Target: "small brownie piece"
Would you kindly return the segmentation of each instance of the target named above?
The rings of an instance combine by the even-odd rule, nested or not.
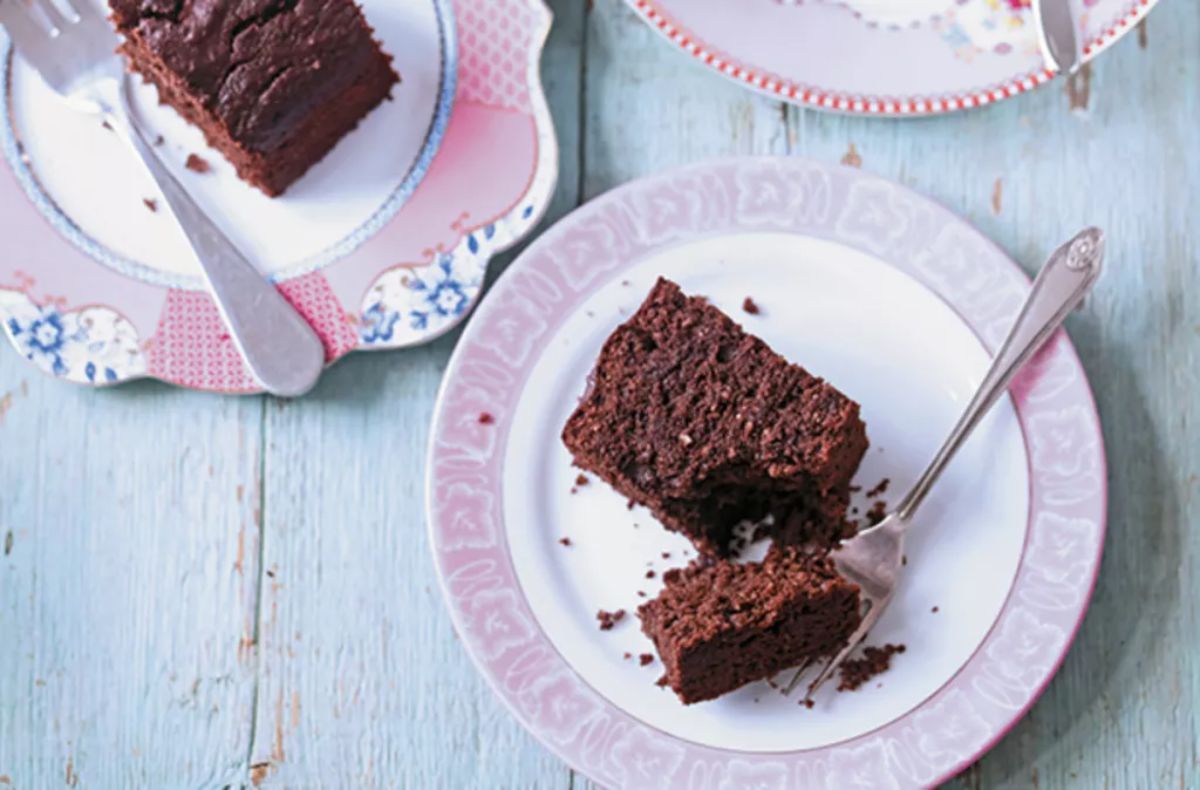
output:
[[[625,496],[648,507],[669,530],[684,533],[707,556],[727,556],[734,527],[743,520],[757,521],[773,515],[772,537],[784,544],[814,543],[827,548],[844,535],[850,481],[869,445],[857,403],[802,368],[787,361],[702,298],[685,296],[676,284],[661,278],[638,311],[606,340],[581,403],[564,427],[563,438],[577,465],[600,476]]]
[[[201,129],[210,143],[236,167],[239,177],[275,197],[323,157],[375,107],[386,98],[399,79],[354,0],[111,0],[113,20],[125,39],[121,49],[131,68],[157,87],[161,102],[175,108],[184,118]]]
[[[833,656],[848,640],[860,623],[859,588],[839,575],[828,558],[805,554],[795,547],[773,547],[762,562],[743,564],[725,560],[669,571],[664,577],[666,586],[656,599],[642,605],[638,611],[644,633],[653,641],[666,669],[665,681],[685,705],[713,699],[753,681],[762,680],[807,661]]]

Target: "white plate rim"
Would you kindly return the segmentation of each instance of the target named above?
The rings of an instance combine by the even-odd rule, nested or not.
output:
[[[1017,72],[1002,81],[978,86],[971,90],[941,95],[918,93],[900,96],[855,94],[807,83],[795,77],[787,78],[764,71],[699,38],[664,11],[657,0],[624,0],[662,38],[683,53],[729,80],[770,98],[830,113],[888,118],[909,118],[944,114],[982,107],[1020,95],[1048,83],[1058,76],[1057,70],[1049,67]],[[1084,64],[1089,62],[1120,39],[1146,17],[1159,0],[1130,0],[1127,10],[1103,28],[1099,34],[1084,44],[1082,49]]]

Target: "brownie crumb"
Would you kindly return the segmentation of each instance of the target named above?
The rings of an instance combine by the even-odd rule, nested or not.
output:
[[[654,661],[654,656],[648,653],[644,653],[639,655],[639,664],[642,666],[646,666],[650,664]]]
[[[887,514],[887,503],[882,500],[876,500],[866,514],[867,524],[870,527],[874,527],[883,521]]]
[[[938,613],[939,611],[939,607],[934,605],[931,609],[931,613]]]
[[[663,560],[670,559],[671,555],[670,552],[662,552],[661,556]]]
[[[589,484],[589,478],[582,474],[579,474],[575,480],[575,485],[580,488]]]
[[[650,579],[656,578],[657,573],[653,570],[648,570],[645,575],[645,578]]]
[[[621,281],[621,285],[625,287],[629,287],[631,285],[630,281],[626,279]]]
[[[883,478],[878,484],[867,492],[865,497],[872,499],[882,496],[887,491],[890,484],[890,478]]]
[[[815,706],[815,701],[810,698],[806,698],[801,700],[800,704],[802,704],[808,709],[813,709]]]
[[[599,626],[600,630],[605,631],[612,630],[613,627],[625,617],[625,610],[620,609],[613,612],[609,612],[604,610],[598,610],[596,617],[600,624]]]
[[[656,681],[656,685],[662,688],[667,687],[669,683],[667,676],[663,675]]]
[[[644,598],[646,597],[646,593],[644,591],[638,590],[637,593],[638,596]]]
[[[148,198],[144,198],[143,203],[148,210],[153,213],[157,213],[158,209],[157,201],[153,199]]]
[[[628,660],[632,658],[632,654],[629,652],[625,652],[623,655],[623,660]]]
[[[161,147],[165,143],[165,139],[162,135],[158,135],[154,142],[154,147]]]
[[[631,511],[635,508],[636,502],[632,499],[627,500],[627,510]]]
[[[494,424],[495,420],[494,416],[487,412],[483,412],[479,414],[478,420],[479,424],[485,425],[489,425]]]
[[[837,691],[853,691],[859,688],[867,682],[890,668],[892,655],[904,653],[906,649],[906,645],[887,644],[881,648],[872,646],[864,649],[862,657],[845,661],[840,668],[841,679]]]
[[[185,167],[191,171],[200,174],[204,174],[210,171],[211,166],[207,160],[196,154],[192,153],[186,158]]]
[[[558,542],[565,547],[569,547],[573,544],[569,537],[563,537]]]
[[[759,315],[761,311],[760,307],[755,303],[751,297],[746,297],[742,305],[743,311],[751,315]]]
[[[104,129],[111,132],[115,131],[113,127],[107,119],[103,119],[101,124]]]

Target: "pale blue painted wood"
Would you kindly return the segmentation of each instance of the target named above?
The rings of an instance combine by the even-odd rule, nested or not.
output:
[[[225,399],[142,385],[91,393],[49,381],[0,348],[0,787],[215,787],[254,782],[277,787],[580,787],[586,785],[524,733],[475,675],[448,623],[427,556],[421,491],[428,418],[454,336],[423,349],[345,360],[307,400]],[[1031,270],[1051,246],[1085,222],[1109,229],[1111,268],[1094,299],[1069,325],[1097,392],[1112,464],[1110,539],[1096,599],[1075,648],[1041,703],[990,755],[953,784],[966,787],[1198,787],[1200,642],[1200,251],[1195,230],[1200,192],[1200,7],[1186,0],[1164,0],[1139,39],[1131,36],[1095,65],[1086,106],[1073,110],[1063,83],[978,113],[917,122],[869,121],[805,113],[743,92],[662,45],[618,0],[555,0],[558,19],[543,68],[562,142],[564,170],[551,218],[610,187],[675,164],[737,153],[791,153],[831,161],[861,159],[862,168],[908,183],[968,216]]]

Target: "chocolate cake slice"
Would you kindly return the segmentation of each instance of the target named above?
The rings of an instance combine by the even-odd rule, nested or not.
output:
[[[665,586],[658,597],[638,608],[643,631],[654,643],[666,669],[665,680],[685,705],[713,699],[754,681],[765,679],[809,660],[833,656],[848,640],[861,621],[859,588],[836,573],[830,558],[806,554],[793,547],[773,547],[762,562],[742,564],[725,560],[668,571],[664,576]]]
[[[387,96],[399,79],[354,0],[111,0],[113,20],[125,39],[121,49],[131,68],[157,87],[161,100],[203,131],[209,143],[234,165],[240,177],[269,195],[277,196],[324,156]]]
[[[685,296],[676,284],[661,278],[638,311],[606,340],[583,399],[564,427],[563,438],[577,465],[600,476],[624,496],[648,507],[668,529],[686,534],[706,556],[726,556],[737,524],[773,516],[772,537],[784,544],[814,543],[826,549],[844,535],[850,482],[869,443],[857,403],[797,365],[791,364],[702,298]]]

